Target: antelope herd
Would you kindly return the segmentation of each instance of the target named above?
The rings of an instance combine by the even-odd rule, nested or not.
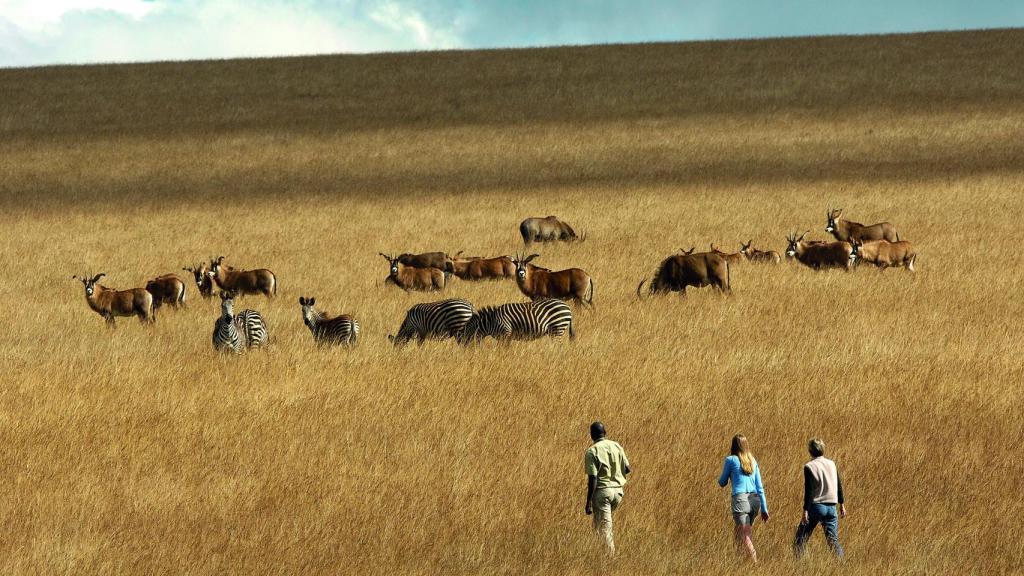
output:
[[[397,348],[414,339],[421,345],[427,340],[454,339],[464,346],[490,336],[500,340],[526,340],[568,334],[571,341],[576,333],[571,303],[581,308],[594,309],[594,279],[581,267],[554,271],[533,264],[540,254],[468,258],[459,251],[453,256],[443,252],[379,254],[388,261],[389,273],[384,281],[407,291],[445,291],[453,275],[461,281],[514,279],[519,290],[530,301],[479,308],[466,300],[452,298],[410,307],[396,335],[387,337]],[[842,209],[828,209],[825,229],[835,241],[805,240],[808,232],[787,234],[786,259],[816,270],[837,268],[849,271],[862,261],[882,269],[901,266],[914,273],[917,254],[911,242],[901,239],[894,226],[888,222],[866,225],[842,219]],[[215,285],[221,293],[221,315],[215,319],[212,340],[215,350],[238,353],[268,344],[268,326],[258,311],[250,309],[234,314],[234,300],[241,295],[277,296],[277,276],[267,268],[239,270],[224,263],[224,255],[181,269],[192,274],[197,291],[205,299],[212,297]],[[665,257],[656,268],[647,290],[649,296],[677,291],[683,297],[688,287],[711,286],[725,294],[731,293],[731,268],[744,263],[778,265],[783,259],[777,251],[756,249],[750,239],[734,253],[723,252],[713,242],[708,252],[696,252],[693,247]],[[116,317],[137,317],[144,324],[154,324],[156,310],[163,306],[182,308],[186,301],[186,284],[174,274],[163,274],[148,281],[143,288],[116,290],[98,284],[104,273],[89,277],[71,276],[83,283],[87,305],[113,327]],[[347,314],[332,316],[316,308],[315,297],[298,298],[303,323],[309,328],[316,346],[357,344],[360,330],[358,320]],[[525,246],[538,242],[582,242],[587,238],[554,216],[524,219],[518,227]],[[636,297],[641,300],[646,278],[637,286]]]

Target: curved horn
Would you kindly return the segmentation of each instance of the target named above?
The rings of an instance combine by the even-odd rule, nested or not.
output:
[[[637,288],[636,292],[638,300],[642,301],[643,299],[641,292],[643,286],[646,281],[646,279],[642,279],[640,283]]]
[[[530,256],[526,257],[527,258],[523,261],[526,263],[528,263],[535,258],[541,256],[538,254],[531,254]]]
[[[100,278],[106,275],[105,273],[99,273],[91,280],[93,283],[97,282]]]

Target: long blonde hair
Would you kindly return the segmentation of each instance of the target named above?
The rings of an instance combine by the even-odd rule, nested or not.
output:
[[[745,436],[741,434],[738,434],[732,438],[731,454],[738,457],[743,472],[748,475],[754,474],[754,457],[749,449],[748,442]]]

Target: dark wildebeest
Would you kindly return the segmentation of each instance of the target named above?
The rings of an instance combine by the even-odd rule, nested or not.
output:
[[[211,274],[209,272],[209,265],[205,262],[193,267],[183,267],[183,271],[192,273],[198,290],[200,294],[204,299],[212,297],[213,293],[213,282]]]
[[[444,289],[449,275],[441,269],[433,267],[421,268],[405,265],[400,262],[398,258],[381,253],[378,253],[389,262],[389,273],[384,283],[392,283],[406,291],[438,291]]]
[[[153,295],[154,310],[166,303],[175,308],[185,305],[185,283],[173,274],[165,274],[153,279],[146,283],[145,289]]]
[[[680,292],[683,297],[688,286],[696,287],[713,286],[724,293],[731,293],[730,265],[724,257],[712,251],[692,254],[676,254],[663,259],[649,285],[649,295],[670,292]],[[640,282],[637,289],[637,298],[641,299],[641,291],[646,279]]]
[[[904,266],[908,271],[915,272],[916,253],[910,241],[901,241],[893,243],[886,240],[876,240],[865,242],[854,240],[853,245],[853,250],[850,256],[851,260],[855,261],[862,260],[874,264],[883,270],[889,267],[897,267]]]
[[[262,294],[269,297],[275,296],[277,291],[277,282],[275,274],[267,269],[237,270],[221,263],[225,256],[221,256],[211,262],[210,275],[220,289],[237,295],[252,294]]]
[[[501,256],[492,258],[472,257],[461,257],[461,251],[449,259],[453,262],[453,274],[463,280],[478,280],[511,278],[515,277],[515,265],[509,256]]]
[[[797,237],[796,233],[787,236],[787,258],[794,258],[806,266],[817,270],[831,268],[842,268],[850,271],[852,263],[850,258],[853,248],[851,244],[846,242],[812,243],[803,241],[806,232]]]
[[[859,223],[841,219],[842,209],[828,209],[827,214],[827,223],[825,231],[831,233],[837,241],[850,242],[854,240],[866,241],[883,239],[892,242],[899,242],[899,236],[894,226],[886,221],[867,226]]]
[[[523,240],[526,245],[536,242],[567,241],[582,241],[586,240],[586,235],[578,236],[571,226],[554,216],[542,217],[531,217],[522,221],[519,228]]]
[[[744,260],[744,256],[741,252],[731,253],[726,253],[722,251],[712,243],[710,245],[710,251],[723,257],[730,265],[734,265],[738,264]]]
[[[577,268],[572,268],[559,271],[552,271],[529,263],[539,255],[533,254],[525,258],[519,255],[512,261],[516,266],[516,280],[521,292],[532,300],[547,298],[553,298],[563,300],[571,300],[579,304],[593,307],[594,283],[591,277],[584,270]]]
[[[427,253],[415,254],[405,253],[401,254],[397,257],[397,261],[405,266],[417,268],[437,268],[450,274],[453,270],[452,260],[443,252],[429,252]]]
[[[137,316],[142,323],[155,323],[153,300],[153,295],[143,288],[134,288],[120,291],[108,288],[97,284],[98,280],[106,274],[100,273],[91,278],[74,276],[71,278],[80,280],[83,284],[87,302],[91,309],[103,317],[112,329],[115,325],[115,317],[124,317]]]

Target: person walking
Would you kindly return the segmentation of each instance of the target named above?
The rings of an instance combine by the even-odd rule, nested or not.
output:
[[[749,448],[748,442],[745,436],[738,434],[732,438],[730,455],[725,459],[722,472],[718,480],[719,486],[724,487],[731,481],[731,508],[734,521],[734,536],[738,554],[742,554],[744,550],[753,562],[757,562],[757,555],[752,539],[753,523],[759,513],[764,522],[768,522],[770,517],[759,466]]]
[[[593,525],[595,530],[602,539],[606,553],[611,557],[615,552],[612,515],[621,503],[626,477],[631,471],[629,463],[623,448],[617,443],[606,438],[605,426],[597,420],[590,425],[590,433],[593,443],[586,451],[584,461],[585,472],[588,477],[585,511],[586,515],[593,515]]]
[[[802,521],[797,528],[793,551],[798,559],[804,554],[807,541],[818,524],[822,525],[829,548],[841,560],[844,556],[844,551],[838,539],[838,518],[846,516],[843,490],[836,464],[825,456],[825,444],[820,438],[812,438],[808,443],[808,449],[811,459],[803,468],[804,484],[804,500]]]

